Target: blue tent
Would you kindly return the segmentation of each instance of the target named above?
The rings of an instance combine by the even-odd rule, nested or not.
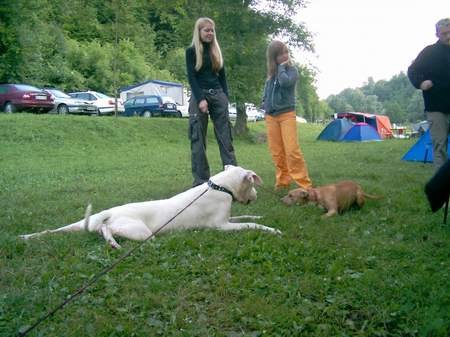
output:
[[[366,123],[356,123],[343,137],[340,141],[348,142],[357,141],[355,142],[370,141],[380,141],[382,140],[379,134],[376,129],[372,126]]]
[[[322,131],[317,138],[317,140],[340,141],[345,134],[353,127],[353,123],[347,119],[343,118],[344,119],[336,119],[329,123]]]
[[[429,130],[427,130],[419,139],[408,151],[401,159],[407,161],[412,161],[429,162],[429,163],[433,162],[433,151],[431,139]],[[450,146],[448,146],[447,151],[450,158]],[[449,136],[448,141],[449,143],[450,138]]]

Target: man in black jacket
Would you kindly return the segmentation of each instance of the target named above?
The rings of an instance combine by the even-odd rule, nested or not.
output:
[[[413,62],[408,69],[408,76],[411,82],[417,89],[421,89],[423,94],[426,116],[430,126],[430,133],[433,145],[433,165],[437,171],[447,160],[447,140],[449,132],[450,104],[450,18],[446,18],[438,21],[436,25],[436,35],[439,40],[434,44],[424,48]]]

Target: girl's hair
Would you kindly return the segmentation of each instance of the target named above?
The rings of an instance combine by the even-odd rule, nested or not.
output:
[[[273,76],[277,74],[277,69],[278,65],[276,61],[277,57],[282,54],[289,50],[286,44],[278,40],[272,40],[268,46],[266,56],[267,54],[267,75],[269,79],[273,77]],[[287,64],[292,66],[291,62],[290,57]]]
[[[202,42],[200,36],[200,30],[207,24],[211,24],[215,31],[215,24],[213,20],[209,18],[205,17],[200,17],[196,22],[194,27],[192,43],[191,45],[194,46],[196,55],[196,61],[195,70],[198,71],[200,70],[203,64],[203,54],[204,50]],[[220,47],[216,38],[216,35],[214,31],[214,37],[210,45],[210,53],[212,65],[212,69],[217,73],[223,66],[223,59]]]

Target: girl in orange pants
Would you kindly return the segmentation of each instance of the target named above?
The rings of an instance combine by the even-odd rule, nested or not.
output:
[[[267,61],[268,77],[265,85],[263,102],[263,106],[266,113],[265,117],[266,123],[268,143],[276,171],[276,176],[275,189],[289,187],[289,184],[293,181],[300,187],[307,189],[312,186],[304,158],[297,141],[297,129],[295,109],[295,88],[298,77],[298,71],[291,63],[287,46],[280,41],[274,40],[269,45],[267,51]]]
[[[276,179],[275,188],[288,187],[292,180],[299,186],[306,189],[311,187],[311,181],[308,174],[307,166],[300,148],[297,141],[297,125],[295,112],[291,111],[276,116],[266,115],[266,123],[268,144],[276,170]]]

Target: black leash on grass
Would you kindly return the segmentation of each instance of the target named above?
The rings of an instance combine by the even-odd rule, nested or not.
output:
[[[103,276],[110,271],[125,259],[146,243],[150,239],[158,233],[179,215],[189,207],[209,190],[209,187],[201,193],[188,204],[154,232],[143,241],[117,259],[116,261],[98,273],[89,281],[57,306],[46,314],[42,316],[33,324],[25,330],[17,334],[17,337],[21,337],[25,336],[30,332],[35,329],[38,325],[47,319],[52,316],[66,305],[85,292],[86,289],[96,282]]]

